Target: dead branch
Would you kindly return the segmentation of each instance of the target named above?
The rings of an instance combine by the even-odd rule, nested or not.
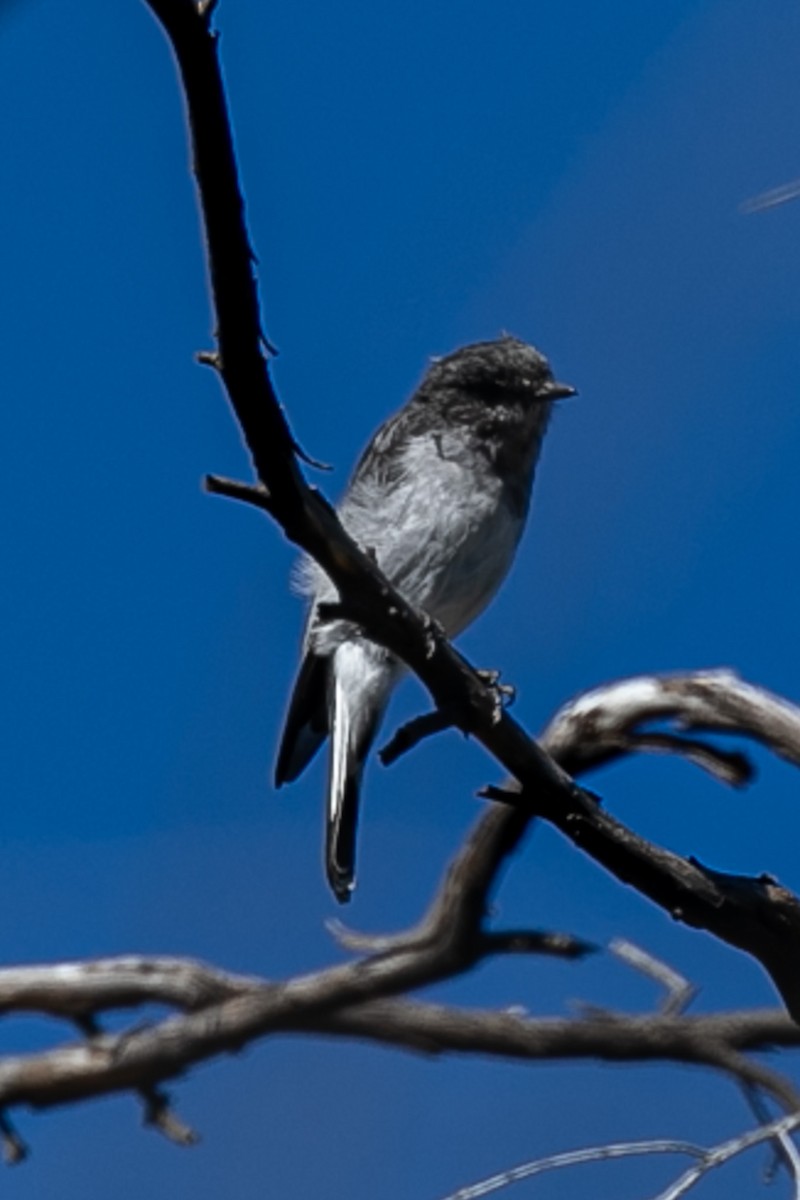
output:
[[[733,670],[721,668],[705,671],[632,677],[604,685],[571,699],[553,716],[540,740],[564,768],[575,775],[605,764],[636,749],[652,749],[648,743],[631,743],[626,740],[643,733],[642,727],[654,721],[672,722],[673,753],[685,754],[680,737],[685,731],[733,733],[759,742],[795,766],[800,765],[800,709],[783,698],[742,680]]]
[[[261,981],[220,971],[194,960],[166,957],[123,956],[114,958],[59,963],[55,965],[7,967],[0,969],[0,1014],[31,1012],[78,1021],[91,1017],[100,1012],[136,1007],[146,1003],[159,1003],[190,1011],[207,1007],[211,1004],[246,992]]]
[[[725,1013],[695,1017],[658,1014],[642,1016],[591,1011],[578,1018],[545,1019],[489,1010],[467,1010],[403,999],[356,999],[358,975],[376,970],[369,960],[280,983],[231,977],[187,960],[184,966],[185,987],[175,994],[192,1006],[199,995],[231,989],[231,996],[145,1026],[64,1045],[50,1051],[0,1060],[0,1109],[21,1105],[45,1107],[123,1090],[149,1091],[166,1080],[180,1077],[192,1065],[222,1053],[235,1053],[254,1038],[300,1032],[363,1039],[431,1054],[484,1054],[523,1061],[596,1059],[608,1062],[668,1061],[711,1067],[768,1092],[788,1112],[800,1106],[800,1099],[786,1080],[748,1056],[754,1051],[800,1045],[800,1028],[779,1010]],[[139,973],[138,1004],[162,1000],[174,974],[174,959],[163,977],[149,960],[120,959],[91,964],[70,964],[72,977],[55,983],[43,1011],[70,1011],[75,976],[93,973],[108,996],[123,996],[126,1007],[134,1003],[129,981]],[[37,969],[58,976],[58,966]],[[0,982],[9,996],[8,982],[0,971]]]
[[[408,664],[429,690],[437,706],[458,727],[477,738],[518,781],[504,798],[521,810],[516,818],[504,813],[496,824],[488,822],[479,836],[485,840],[481,879],[474,889],[477,900],[492,883],[502,862],[517,844],[531,815],[542,815],[610,871],[681,920],[707,931],[756,957],[771,976],[791,1013],[800,1017],[800,989],[794,974],[785,967],[795,956],[800,930],[800,905],[791,894],[767,879],[746,880],[715,874],[643,840],[603,812],[592,795],[577,786],[564,769],[584,769],[634,748],[625,712],[644,704],[650,717],[659,715],[654,701],[606,696],[605,712],[617,712],[617,740],[597,721],[598,705],[580,705],[545,732],[541,747],[498,705],[496,691],[421,615],[414,612],[381,574],[372,558],[350,540],[327,502],[305,483],[296,458],[296,445],[279,404],[262,351],[263,338],[257,294],[226,105],[208,12],[191,0],[146,0],[169,36],[179,68],[186,98],[217,320],[219,353],[214,359],[256,470],[258,506],[267,509],[288,536],[316,559],[338,587],[341,611]],[[723,685],[704,697],[695,677],[694,690],[663,682],[651,686],[667,711],[702,709],[722,720],[722,697],[733,693]],[[730,757],[707,748],[704,760],[730,776],[738,771]],[[767,722],[774,749],[785,744],[776,731],[782,713],[772,711]],[[741,724],[763,710],[763,704],[746,705],[742,696]],[[606,737],[595,735],[593,756],[578,746],[592,743],[592,725]],[[575,726],[581,730],[580,743],[569,733]],[[700,752],[694,741],[690,754],[696,761]],[[458,886],[473,886],[462,874]],[[621,730],[625,730],[629,741],[620,745]]]
[[[607,1061],[674,1061],[709,1066],[768,1093],[787,1110],[800,1104],[788,1081],[749,1057],[757,1049],[800,1044],[800,1028],[781,1012],[746,1013],[696,1017],[662,1013],[640,1017],[592,1011],[577,1019],[544,1020],[503,1012],[466,1011],[399,998],[409,990],[468,969],[483,956],[516,949],[517,931],[494,934],[485,931],[485,909],[497,862],[514,848],[523,826],[518,810],[491,809],[459,852],[418,928],[382,943],[374,956],[280,983],[229,974],[190,960],[125,958],[0,970],[0,998],[4,1012],[34,1011],[69,1020],[154,1002],[182,1010],[149,1026],[112,1034],[94,1033],[83,1042],[64,1045],[44,1053],[0,1060],[0,1110],[21,1105],[44,1107],[134,1089],[149,1100],[166,1080],[178,1078],[191,1066],[221,1053],[234,1053],[258,1037],[300,1032],[364,1039],[428,1053],[478,1053],[528,1061],[591,1058]],[[563,935],[543,936],[540,945],[526,932],[524,951],[563,949],[577,955],[587,948]],[[158,1126],[174,1135],[175,1120],[149,1102],[148,1113],[162,1112]]]
[[[800,932],[800,904],[795,896],[767,874],[753,878],[716,872],[692,859],[687,860],[644,841],[598,808],[578,803],[570,814],[553,810],[554,823],[620,879],[631,884],[683,922],[708,931],[756,958],[767,971],[795,1019],[800,1015],[800,989],[792,966]],[[745,682],[729,669],[676,675],[636,677],[597,688],[567,703],[553,718],[542,736],[542,744],[567,769],[578,773],[604,763],[623,752],[613,744],[621,737],[656,719],[671,720],[678,730],[713,731],[752,738],[794,765],[800,765],[800,709],[780,697]]]
[[[800,1123],[800,1114],[796,1113],[773,1121],[765,1121],[762,1125],[707,1149],[694,1144],[672,1139],[651,1139],[634,1142],[613,1143],[574,1150],[525,1163],[449,1194],[444,1200],[478,1200],[513,1183],[519,1182],[547,1172],[578,1165],[651,1155],[681,1155],[697,1161],[654,1200],[677,1200],[684,1195],[711,1170],[724,1165],[736,1156],[767,1141],[788,1139]],[[797,1190],[798,1174],[793,1164],[792,1176]]]
[[[637,749],[664,749],[702,762],[731,782],[744,780],[744,760],[681,732],[716,730],[755,738],[794,763],[800,762],[800,714],[791,706],[721,673],[631,681],[582,696],[555,716],[538,745],[497,703],[497,689],[473,668],[383,579],[372,558],[347,537],[330,505],[302,478],[296,445],[271,381],[242,198],[207,0],[145,0],[171,39],[186,97],[218,328],[217,350],[202,357],[218,371],[253,463],[255,484],[211,478],[209,489],[264,509],[292,540],[316,559],[338,587],[342,612],[405,661],[428,688],[440,713],[479,741],[517,780],[479,822],[455,858],[426,914],[414,929],[375,944],[369,957],[279,983],[231,975],[182,959],[126,959],[0,970],[0,1011],[37,1011],[82,1024],[88,1037],[50,1051],[0,1060],[0,1110],[24,1104],[42,1107],[125,1090],[141,1093],[149,1121],[183,1141],[193,1136],[170,1112],[160,1085],[213,1055],[236,1052],[254,1039],[295,1032],[354,1037],[431,1053],[479,1053],[523,1060],[675,1061],[711,1067],[769,1094],[788,1111],[800,1103],[787,1081],[750,1056],[766,1046],[797,1046],[800,1029],[786,1014],[773,1012],[691,1017],[668,1012],[639,1018],[605,1013],[554,1022],[502,1012],[470,1012],[406,999],[407,992],[466,971],[490,953],[554,951],[583,954],[588,947],[568,935],[486,930],[487,902],[504,863],[515,852],[534,814],[547,819],[594,859],[676,917],[752,954],[770,974],[791,1013],[800,1018],[800,988],[793,971],[800,930],[800,902],[769,878],[745,879],[714,872],[644,840],[610,816],[570,776]],[[180,1010],[143,1028],[107,1035],[95,1025],[99,1013],[156,1002]],[[7,1147],[22,1146],[3,1112],[0,1132]],[[643,723],[672,719],[678,732],[643,731]]]

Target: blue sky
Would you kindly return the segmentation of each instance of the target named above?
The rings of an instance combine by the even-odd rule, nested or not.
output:
[[[500,668],[519,691],[515,714],[534,730],[574,691],[626,673],[727,664],[788,697],[800,696],[795,644],[800,437],[800,203],[744,217],[741,202],[800,173],[800,9],[788,0],[665,0],[659,6],[589,0],[279,5],[221,0],[218,24],[269,334],[281,351],[274,374],[300,442],[337,469],[316,481],[335,496],[371,429],[411,391],[429,356],[507,329],[538,344],[581,396],[558,411],[539,473],[531,524],[513,573],[493,607],[460,642],[476,664]],[[169,50],[143,2],[13,0],[0,8],[0,327],[3,332],[0,641],[0,906],[4,912],[4,962],[135,951],[179,952],[277,978],[337,959],[322,922],[335,912],[319,869],[323,765],[275,796],[269,773],[295,660],[302,610],[287,586],[294,552],[260,515],[201,494],[203,473],[245,474],[247,461],[215,378],[192,362],[212,331],[181,109]],[[182,1153],[139,1129],[134,1101],[124,1098],[19,1121],[36,1155],[12,1180],[16,1196],[64,1200],[170,1194],[243,1200],[254,1195],[432,1197],[524,1159],[600,1140],[672,1135],[713,1142],[749,1123],[743,1103],[724,1082],[678,1069],[527,1068],[470,1061],[433,1063],[371,1048],[283,1041],[197,1071],[177,1089],[180,1112],[205,1135],[199,1149]],[[450,734],[367,780],[359,888],[346,920],[363,929],[391,930],[414,918],[479,806],[473,792],[500,774],[481,751]],[[610,809],[648,835],[724,870],[773,873],[800,890],[796,774],[758,754],[759,782],[749,793],[728,793],[679,763],[635,762],[593,778]],[[770,986],[750,962],[671,922],[541,828],[509,874],[497,901],[499,921],[565,928],[601,942],[621,934],[664,956],[702,987],[699,1008],[772,1003]],[[600,958],[588,964],[496,963],[440,993],[469,1004],[524,1004],[535,1012],[561,1012],[574,1000],[643,1009],[655,1000],[647,984]],[[667,1167],[603,1167],[538,1183],[537,1197],[652,1193]],[[705,1185],[708,1196],[753,1196],[760,1159]],[[50,1043],[52,1028],[31,1020],[5,1026],[8,1050]],[[419,687],[405,684],[388,726],[428,705]]]

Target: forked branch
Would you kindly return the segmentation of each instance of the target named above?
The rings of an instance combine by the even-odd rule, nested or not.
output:
[[[616,1061],[671,1060],[711,1066],[769,1094],[788,1111],[799,1102],[787,1081],[750,1056],[765,1045],[797,1046],[800,1029],[785,1013],[726,1014],[693,1018],[671,1012],[636,1018],[594,1013],[578,1019],[547,1021],[509,1013],[464,1011],[410,1000],[407,993],[465,971],[490,954],[515,952],[581,955],[590,948],[570,935],[534,930],[497,931],[487,927],[488,901],[504,864],[515,851],[534,815],[548,820],[595,860],[678,918],[748,952],[765,966],[793,1017],[800,1018],[800,988],[792,968],[800,946],[800,902],[770,878],[746,879],[719,874],[647,842],[612,817],[570,777],[637,750],[680,753],[735,784],[749,777],[745,757],[701,738],[710,731],[753,737],[796,765],[800,762],[800,711],[724,672],[625,681],[577,698],[557,714],[538,743],[497,704],[497,692],[385,580],[370,557],[347,536],[330,506],[303,478],[298,451],[270,377],[250,247],[208,0],[145,0],[169,36],[183,81],[212,282],[218,348],[202,358],[220,374],[255,471],[252,485],[213,479],[211,489],[266,510],[289,537],[317,560],[337,586],[343,612],[406,662],[428,688],[440,713],[483,745],[513,777],[458,852],[426,914],[412,931],[371,943],[361,938],[359,960],[282,982],[239,977],[184,960],[131,958],[0,971],[0,1011],[38,1011],[80,1027],[86,1037],[47,1052],[0,1060],[0,1110],[24,1104],[41,1107],[129,1089],[144,1098],[148,1120],[180,1139],[190,1136],[170,1113],[161,1086],[196,1063],[267,1036],[295,1031],[364,1039],[434,1052],[481,1053],[528,1060],[590,1057]],[[146,1027],[108,1035],[97,1024],[103,1012],[154,1002],[177,1010]],[[0,1133],[9,1155],[21,1144],[2,1111]]]

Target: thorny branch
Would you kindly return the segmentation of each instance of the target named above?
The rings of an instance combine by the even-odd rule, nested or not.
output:
[[[6,1111],[17,1105],[44,1107],[128,1089],[144,1098],[148,1120],[179,1141],[192,1137],[171,1113],[161,1085],[201,1061],[268,1035],[297,1031],[370,1040],[432,1053],[480,1053],[527,1060],[588,1057],[614,1061],[669,1060],[714,1067],[793,1111],[800,1100],[786,1080],[751,1056],[767,1046],[797,1046],[800,1035],[800,985],[787,965],[795,961],[800,931],[800,902],[768,876],[750,879],[719,874],[645,841],[612,817],[570,777],[635,751],[678,753],[730,783],[743,784],[751,776],[746,758],[709,742],[709,732],[737,733],[755,739],[800,766],[800,710],[724,672],[636,679],[598,689],[571,702],[554,717],[537,744],[497,703],[497,692],[387,583],[371,558],[346,535],[329,505],[303,478],[299,453],[271,381],[248,236],[208,0],[144,0],[169,36],[183,83],[205,232],[217,328],[217,348],[200,356],[221,378],[255,470],[254,484],[210,478],[209,490],[259,506],[327,571],[339,590],[341,610],[406,662],[428,688],[440,715],[479,741],[513,776],[462,846],[418,926],[400,935],[376,940],[343,935],[360,960],[281,982],[235,976],[187,960],[127,958],[0,970],[0,1012],[37,1011],[78,1026],[86,1037],[43,1053],[0,1060],[0,1136],[10,1160],[25,1153]],[[576,1019],[546,1020],[504,1012],[469,1012],[408,999],[413,990],[463,972],[490,954],[516,952],[581,956],[591,948],[570,935],[534,930],[487,930],[488,898],[534,816],[548,820],[596,861],[676,917],[752,954],[767,969],[788,1010],[693,1017],[672,1010],[638,1018],[593,1012]],[[101,1032],[99,1014],[155,1002],[176,1010],[161,1020],[114,1035]],[[400,748],[442,724],[439,718],[419,721]]]

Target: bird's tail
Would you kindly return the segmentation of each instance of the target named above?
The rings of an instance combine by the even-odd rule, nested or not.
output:
[[[373,645],[351,642],[343,643],[336,652],[330,684],[329,713],[331,744],[325,853],[327,878],[337,899],[343,903],[350,899],[355,883],[356,838],[359,812],[360,788],[364,762],[377,732],[396,673],[383,652]]]
[[[356,842],[363,760],[350,742],[346,703],[342,704],[334,717],[331,749],[325,853],[327,878],[337,899],[343,904],[349,900],[355,884],[355,864]]]

